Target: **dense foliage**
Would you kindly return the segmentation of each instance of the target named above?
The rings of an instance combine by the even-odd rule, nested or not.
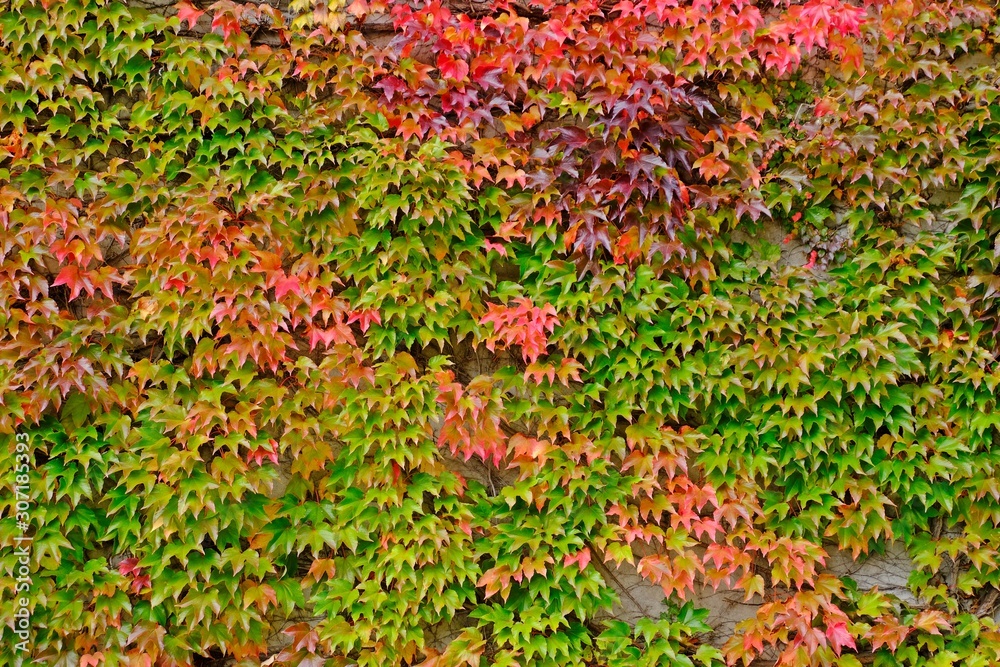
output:
[[[2,434],[2,664],[24,657],[64,667],[206,665],[640,666],[746,664],[764,654],[793,665],[1000,665],[1000,633],[992,617],[1000,588],[1000,367],[1000,121],[997,7],[984,1],[536,0],[530,3],[355,0],[341,10],[299,0],[286,9],[228,1],[181,3],[164,14],[112,0],[13,0],[0,6],[0,425]],[[914,561],[908,601],[827,571],[833,548],[862,557],[902,544]],[[739,588],[759,609],[723,647],[706,641],[710,619],[689,600],[706,586]],[[662,586],[672,612],[630,625],[615,619],[618,566]],[[31,589],[17,592],[17,479],[30,488]],[[14,598],[30,596],[31,654],[18,653]],[[14,455],[27,439],[30,465]]]

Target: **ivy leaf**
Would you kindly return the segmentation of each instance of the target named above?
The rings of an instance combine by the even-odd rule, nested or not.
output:
[[[192,30],[199,19],[205,12],[199,9],[187,0],[183,0],[176,5],[179,19],[182,25],[186,21]]]
[[[842,652],[843,648],[846,647],[853,649],[857,648],[854,638],[848,629],[846,623],[838,621],[827,626],[825,633],[827,638],[832,644],[835,653],[839,656]]]
[[[437,67],[442,76],[446,79],[454,81],[464,81],[469,73],[469,67],[468,63],[460,59],[451,57],[443,53],[438,55],[437,62]]]
[[[54,286],[66,285],[70,290],[69,300],[75,300],[83,290],[92,296],[95,292],[94,286],[86,273],[80,270],[79,266],[71,264],[62,268],[53,282]]]

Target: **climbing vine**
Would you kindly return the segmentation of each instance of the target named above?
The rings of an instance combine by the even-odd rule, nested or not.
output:
[[[422,667],[748,665],[998,665],[1000,636],[994,617],[1000,592],[1000,345],[1000,69],[998,8],[980,1],[673,0],[287,3],[12,0],[0,7],[0,469],[0,660],[65,667],[415,665]],[[900,546],[912,561],[906,597],[861,585],[829,567],[834,550],[862,560]],[[757,611],[723,637],[697,596],[715,588],[734,591]],[[628,572],[663,590],[664,613],[625,620]]]

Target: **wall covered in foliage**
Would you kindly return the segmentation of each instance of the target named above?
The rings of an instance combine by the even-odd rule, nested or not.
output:
[[[13,0],[0,4],[0,544],[0,664],[93,666],[720,666],[724,664],[970,666],[999,665],[1000,523],[1000,212],[1000,11],[980,0],[715,0],[354,1],[346,6],[88,0]],[[830,571],[829,554],[842,549],[859,561],[894,547],[913,559],[906,599]],[[733,589],[757,609],[726,642],[709,642],[713,620],[697,603],[701,590]],[[668,612],[628,624],[617,618],[620,567],[662,588]]]

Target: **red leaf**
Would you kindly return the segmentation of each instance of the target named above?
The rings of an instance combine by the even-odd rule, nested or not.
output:
[[[758,199],[752,199],[748,201],[737,201],[735,207],[737,218],[741,219],[744,214],[748,214],[753,221],[758,221],[762,215],[770,216],[770,210],[762,200]]]
[[[844,622],[835,622],[828,626],[826,630],[826,635],[833,646],[835,652],[839,657],[843,647],[848,647],[856,650],[856,644],[854,639]]]
[[[693,166],[698,169],[706,180],[710,180],[713,178],[720,178],[730,171],[730,166],[713,154],[708,154],[695,161]]]
[[[491,241],[487,239],[484,244],[487,252],[494,251],[500,255],[506,257],[507,255],[507,250],[505,245],[501,243],[496,243]]]
[[[123,575],[132,575],[141,572],[141,569],[137,566],[139,559],[135,557],[131,557],[121,561],[118,566],[119,572]]]
[[[98,652],[93,654],[83,654],[80,659],[79,667],[98,667],[105,659],[103,652]]]
[[[473,74],[473,78],[476,84],[487,90],[495,88],[499,89],[503,87],[502,81],[499,78],[503,71],[498,67],[493,64],[488,64],[484,65],[477,65]]]
[[[369,13],[370,9],[368,3],[364,0],[354,0],[347,8],[347,12],[353,16],[357,17],[361,17]]]
[[[191,29],[193,29],[198,20],[205,12],[195,7],[188,0],[184,0],[177,5],[178,17],[182,24],[186,21]]]
[[[815,267],[818,255],[817,250],[812,250],[809,255],[808,262],[804,266],[805,269],[811,269]]]
[[[276,464],[278,463],[277,443],[272,439],[268,441],[269,447],[263,446],[248,451],[245,458],[247,463],[254,462],[260,466],[265,458]]]
[[[575,554],[568,554],[564,557],[563,566],[568,566],[574,563],[578,566],[581,571],[585,570],[591,559],[591,553],[589,548],[585,548]]]
[[[521,346],[524,360],[532,363],[536,362],[539,356],[544,353],[548,344],[547,334],[553,331],[558,321],[554,307],[549,303],[541,307],[535,306],[528,298],[520,298],[512,306],[491,304],[487,314],[479,320],[481,324],[493,323],[493,333],[486,336],[487,349],[494,350],[497,342],[501,342],[504,347]]]
[[[274,286],[276,299],[280,299],[290,292],[300,295],[301,293],[301,286],[299,280],[291,276],[283,275],[277,279]]]
[[[459,81],[464,81],[469,73],[469,64],[463,60],[453,58],[445,54],[439,54],[437,61],[437,67],[443,78]]]
[[[367,332],[372,322],[382,325],[380,313],[375,309],[361,309],[359,310],[352,310],[347,321],[348,325],[358,322],[362,332],[363,333]]]
[[[143,575],[137,575],[133,581],[131,586],[133,593],[139,594],[143,590],[150,587],[151,579],[149,575],[141,574]]]
[[[398,92],[402,98],[403,91],[407,91],[408,87],[404,80],[398,77],[390,75],[383,78],[371,87],[382,91],[385,97],[387,102],[391,102]]]
[[[70,289],[70,300],[77,298],[82,289],[86,290],[92,297],[94,293],[94,287],[92,283],[76,264],[71,264],[62,268],[53,283],[54,286],[65,285]]]
[[[241,32],[239,21],[231,12],[223,12],[218,14],[213,18],[212,25],[212,30],[220,30],[227,44],[230,38],[233,34],[237,34]]]

